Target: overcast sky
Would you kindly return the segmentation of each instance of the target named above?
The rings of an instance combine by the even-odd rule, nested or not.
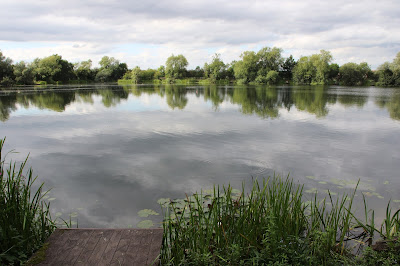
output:
[[[220,53],[223,60],[227,63],[239,59],[241,53],[246,50],[258,50],[265,46],[283,48],[283,57],[292,54],[297,59],[303,55],[310,55],[322,49],[331,51],[335,62],[341,65],[347,62],[368,62],[373,69],[386,61],[391,61],[400,50],[400,0],[338,0],[334,1],[300,0],[266,0],[262,1],[242,0],[202,0],[192,1],[162,0],[122,1],[100,0],[0,0],[0,48],[4,55],[16,61],[30,61],[37,57],[44,57],[56,53],[73,62],[91,59],[96,63],[105,55],[112,56],[128,64],[129,69],[137,65],[143,68],[156,68],[164,63],[170,54],[184,54],[189,62],[189,68],[200,66],[211,59],[214,53]]]

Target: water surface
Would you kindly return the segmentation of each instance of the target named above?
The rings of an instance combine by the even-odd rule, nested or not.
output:
[[[290,176],[304,184],[307,192],[330,190],[338,192],[351,188],[360,180],[360,192],[366,193],[370,206],[381,211],[390,198],[396,208],[400,206],[400,88],[301,87],[157,86],[152,85],[140,86],[92,85],[38,88],[28,87],[0,91],[0,137],[7,136],[5,150],[14,149],[21,153],[9,156],[19,161],[30,152],[30,164],[46,188],[52,188],[49,196],[53,213],[67,219],[70,213],[78,219],[79,227],[134,227],[145,219],[137,214],[141,209],[153,209],[159,212],[158,198],[181,198],[187,193],[209,188],[214,184],[232,184],[237,187],[255,177],[263,177],[277,173]]]

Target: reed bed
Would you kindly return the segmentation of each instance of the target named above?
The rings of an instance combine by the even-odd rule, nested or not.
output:
[[[375,229],[373,213],[367,209],[365,198],[365,221],[355,218],[352,209],[356,188],[352,193],[334,197],[330,193],[322,199],[316,194],[311,201],[304,201],[303,186],[295,183],[288,176],[285,180],[278,176],[254,181],[249,193],[245,193],[244,184],[241,191],[234,190],[231,186],[223,187],[214,187],[213,191],[195,194],[183,200],[174,200],[163,203],[164,215],[164,234],[161,261],[161,265],[333,265],[348,265],[357,264],[374,265],[381,260],[392,263],[398,261],[400,257],[395,251],[400,246],[397,240],[399,233],[399,210],[392,214],[389,203],[385,220],[381,228]],[[375,232],[385,241],[391,240],[390,245],[386,244],[383,253],[373,249],[372,241]]]
[[[50,204],[42,200],[47,192],[43,192],[43,183],[33,192],[33,185],[36,179],[33,174],[32,168],[25,171],[28,156],[21,164],[11,161],[7,164],[2,156],[2,150],[5,139],[0,139],[0,265],[19,265],[26,261],[35,251],[41,247],[44,242],[56,227],[54,222],[51,218],[49,210]]]

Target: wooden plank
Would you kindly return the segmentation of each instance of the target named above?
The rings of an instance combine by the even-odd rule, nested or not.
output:
[[[76,264],[81,265],[87,265],[88,263],[88,261],[95,247],[99,241],[102,235],[103,234],[101,230],[93,230],[93,232],[87,242],[78,258],[77,257]]]
[[[49,242],[49,247],[46,252],[46,259],[43,263],[44,265],[48,264],[49,265],[55,265],[56,263],[62,255],[64,251],[66,245],[70,238],[71,234],[75,234],[73,233],[75,232],[62,229],[56,229],[56,233],[58,230],[57,238],[50,239],[51,242]],[[69,243],[70,246],[73,243]]]
[[[156,230],[152,230],[151,245],[150,244],[149,252],[147,257],[148,259],[146,264],[149,265],[158,265],[160,260],[159,256],[162,244],[163,236],[163,229],[154,229]]]
[[[163,229],[57,229],[48,240],[49,246],[46,252],[46,259],[38,265],[94,265],[98,266],[107,265],[151,265],[155,260],[158,265],[159,260],[157,259],[160,253],[160,249],[162,244],[162,239]]]
[[[70,251],[69,253],[65,255],[64,265],[74,265],[74,264],[77,260],[79,256],[83,251],[85,246],[93,233],[93,230],[83,230],[83,231],[78,233],[81,233],[76,235],[80,236],[75,245]]]
[[[127,265],[146,265],[146,260],[143,260],[143,258],[147,257],[148,249],[148,243],[146,243],[146,231],[142,230],[133,230],[126,253],[125,261]]]
[[[120,230],[114,230],[110,240],[107,246],[102,255],[99,263],[97,264],[100,266],[105,265],[109,265],[116,251],[122,235],[122,231]]]
[[[88,263],[92,265],[96,265],[100,263],[102,256],[113,234],[113,230],[109,229],[107,229],[103,231],[103,233],[100,238],[91,255],[89,258]]]
[[[121,237],[113,257],[110,263],[110,265],[115,266],[124,265],[125,257],[126,252],[129,245],[130,239],[130,235],[132,231],[133,230],[124,230],[122,233]]]

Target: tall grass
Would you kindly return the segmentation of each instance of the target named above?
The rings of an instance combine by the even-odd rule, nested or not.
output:
[[[11,161],[8,163],[4,162],[6,156],[2,157],[2,151],[5,138],[0,140],[0,265],[7,264],[14,264],[18,265],[27,260],[43,243],[53,231],[55,228],[55,224],[50,216],[49,207],[50,203],[43,202],[43,197],[47,192],[42,193],[43,187],[42,183],[35,192],[32,187],[36,179],[33,174],[32,169],[25,170],[28,157],[21,164]]]
[[[375,229],[374,218],[366,225],[355,218],[352,211],[353,202],[357,188],[350,194],[334,197],[328,192],[328,197],[320,199],[316,194],[311,201],[305,202],[303,194],[303,186],[295,183],[288,176],[285,180],[277,176],[260,181],[254,180],[249,193],[245,193],[244,184],[241,191],[236,191],[230,187],[215,187],[211,193],[202,192],[189,197],[184,200],[174,200],[164,205],[165,215],[163,224],[164,232],[163,245],[161,253],[161,264],[166,265],[249,265],[272,264],[277,265],[356,264],[359,259],[354,248],[357,243],[363,244],[365,239],[371,242],[371,233],[378,232],[381,236],[394,238],[399,232],[399,211],[392,214],[388,204],[387,216],[381,229]],[[360,232],[355,229],[359,228],[365,229]],[[368,223],[368,213],[366,217]]]

